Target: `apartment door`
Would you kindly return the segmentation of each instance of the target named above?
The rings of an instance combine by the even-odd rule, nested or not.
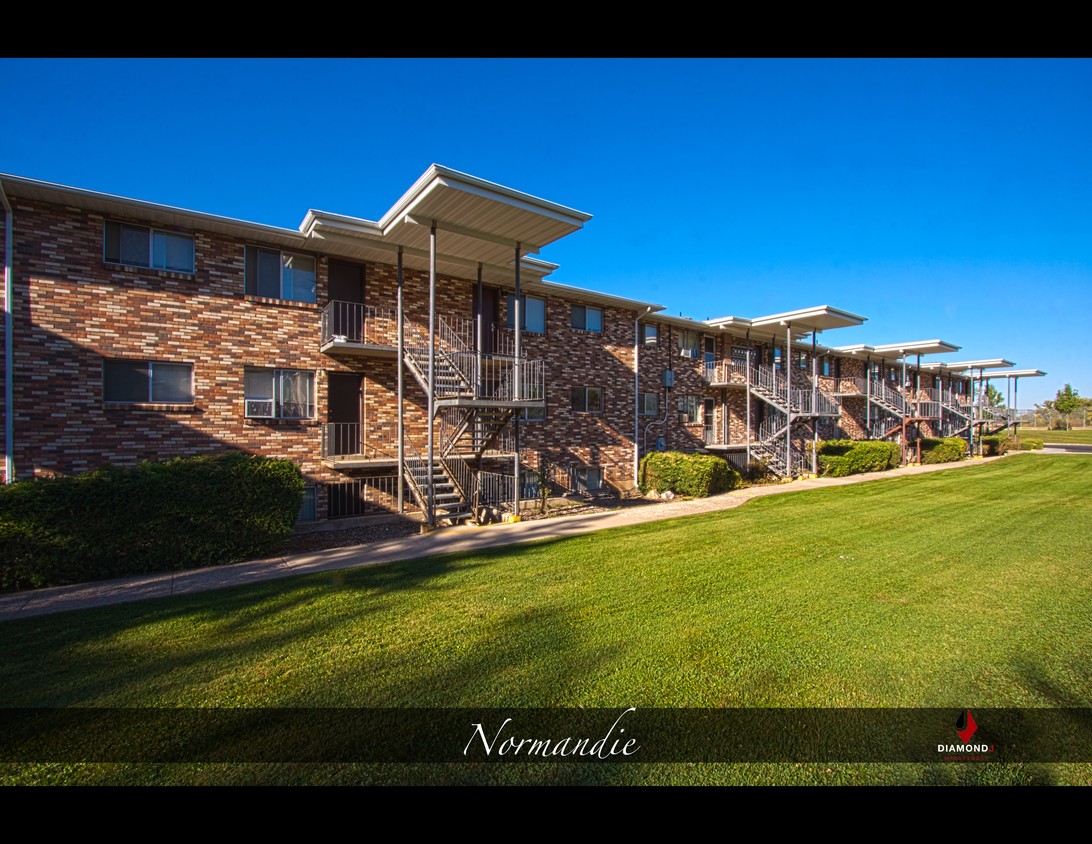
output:
[[[331,333],[345,336],[349,342],[363,342],[365,287],[363,265],[331,260],[329,264],[329,298],[333,305]]]
[[[362,376],[358,373],[340,373],[330,372],[328,376],[328,385],[327,420],[329,424],[327,447],[329,456],[361,454],[363,437],[362,426]]]
[[[480,350],[483,354],[493,354],[496,348],[495,341],[496,324],[499,318],[499,293],[496,288],[488,287],[481,287],[479,300],[479,290],[475,289],[472,294],[473,300],[473,314],[476,321],[480,314],[482,318],[482,346]]]
[[[704,337],[704,364],[706,372],[710,372],[715,368],[716,362],[716,338],[711,336]]]

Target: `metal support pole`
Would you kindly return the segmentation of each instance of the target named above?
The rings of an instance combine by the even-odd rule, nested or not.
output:
[[[751,461],[751,393],[750,374],[752,363],[752,346],[748,329],[746,333],[747,351],[747,355],[745,367],[746,388],[745,392],[746,398],[746,457],[749,468]]]
[[[812,424],[813,430],[813,444],[811,466],[811,473],[817,476],[818,422],[820,417],[818,415],[818,375],[816,351],[817,351],[817,345],[816,340],[817,330],[813,329],[812,334],[812,411],[814,415]]]
[[[397,457],[398,461],[397,488],[398,512],[404,514],[404,481],[405,465],[404,442],[405,433],[404,416],[404,282],[403,273],[403,248],[399,246],[397,258],[397,297],[396,301],[397,335],[397,399],[398,403],[397,424]]]
[[[1013,406],[1012,410],[1013,414],[1014,435],[1017,439],[1019,436],[1019,428],[1018,413],[1017,409],[1018,405],[1018,377],[1014,377],[1012,380],[1013,390]]]
[[[5,214],[4,283],[5,407],[5,450],[4,483],[10,484],[15,482],[14,437],[14,399],[13,384],[14,378],[13,297],[14,274],[13,261],[14,250],[13,237],[13,208],[0,184],[0,202],[3,206]]]
[[[792,445],[791,433],[792,425],[792,397],[791,376],[792,372],[791,363],[791,323],[786,323],[786,342],[785,357],[783,361],[783,370],[785,375],[786,389],[786,416],[787,420],[786,431],[786,477],[792,478],[792,463],[791,459]]]
[[[484,341],[484,323],[483,302],[484,298],[483,283],[483,264],[479,261],[477,269],[477,310],[475,373],[474,395],[479,398],[482,394],[481,374],[482,364],[482,352]]]
[[[436,313],[436,253],[437,228],[434,221],[430,229],[429,282],[429,343],[428,366],[428,405],[427,410],[428,418],[427,441],[427,502],[428,506],[427,523],[429,527],[435,526],[434,440],[435,406]]]
[[[872,439],[870,405],[871,407],[871,370],[870,355],[866,355],[866,360],[866,418],[866,439]]]
[[[522,347],[521,334],[522,307],[521,298],[521,245],[518,241],[515,247],[515,262],[514,331],[515,329],[512,396],[515,401],[520,400],[522,393],[520,384]],[[520,432],[519,413],[517,412],[513,420],[514,443],[514,487],[513,504],[514,512],[517,516],[520,511]]]

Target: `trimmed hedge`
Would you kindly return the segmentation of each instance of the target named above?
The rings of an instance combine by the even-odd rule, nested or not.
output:
[[[982,452],[983,456],[996,456],[1004,454],[1009,450],[1010,439],[999,435],[983,436],[981,440],[982,446]]]
[[[818,460],[822,476],[831,477],[843,477],[853,474],[877,471],[884,471],[898,466],[901,459],[901,451],[897,444],[879,441],[829,440],[820,443],[817,450]]]
[[[642,492],[654,491],[659,492],[670,491],[676,494],[694,497],[704,497],[733,489],[741,484],[741,476],[726,461],[716,456],[668,451],[648,453],[641,461],[639,469],[639,481]]]
[[[960,461],[967,452],[967,440],[957,437],[948,437],[946,438],[921,438],[920,443],[922,464],[934,464]]]
[[[219,565],[260,556],[276,549],[292,530],[301,502],[304,481],[298,467],[291,462],[235,453],[146,463],[130,468],[109,467],[74,476],[24,481],[0,489],[0,588],[7,591],[160,571]]]
[[[1019,450],[1036,450],[1044,448],[1045,442],[1044,440],[1027,437],[1022,437],[1012,442],[1017,443]]]

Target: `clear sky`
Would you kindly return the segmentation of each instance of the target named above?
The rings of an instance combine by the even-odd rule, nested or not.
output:
[[[864,326],[822,335],[828,345],[941,338],[964,348],[946,359],[1005,357],[1050,376],[1021,382],[1020,405],[1052,397],[1065,381],[1092,397],[1092,61],[652,60],[91,61],[0,60],[6,118],[0,149],[0,171],[281,226],[297,227],[309,207],[377,219],[433,161],[594,214],[583,230],[544,249],[541,257],[562,264],[551,280],[661,303],[670,311],[701,319],[731,314],[749,317],[825,303],[869,317]]]

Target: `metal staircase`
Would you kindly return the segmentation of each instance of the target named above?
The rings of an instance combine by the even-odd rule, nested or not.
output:
[[[508,355],[484,354],[475,349],[474,338],[475,321],[461,318],[439,317],[435,347],[433,405],[436,413],[430,422],[437,434],[432,476],[433,502],[428,501],[429,476],[426,459],[413,449],[414,456],[406,461],[406,478],[419,507],[436,520],[456,521],[471,517],[478,498],[478,470],[472,469],[468,461],[479,461],[489,451],[512,453],[514,445],[510,422],[522,408],[541,407],[545,396],[543,361]],[[429,333],[411,320],[404,319],[404,364],[427,396],[429,392]]]
[[[752,395],[767,404],[773,410],[760,425],[750,444],[751,452],[766,463],[769,470],[780,477],[810,471],[810,455],[793,447],[791,455],[786,456],[786,433],[791,413],[792,423],[814,420],[818,417],[839,415],[839,404],[813,384],[810,377],[801,376],[807,383],[800,386],[792,385],[781,373],[753,365],[748,367],[748,388]]]

